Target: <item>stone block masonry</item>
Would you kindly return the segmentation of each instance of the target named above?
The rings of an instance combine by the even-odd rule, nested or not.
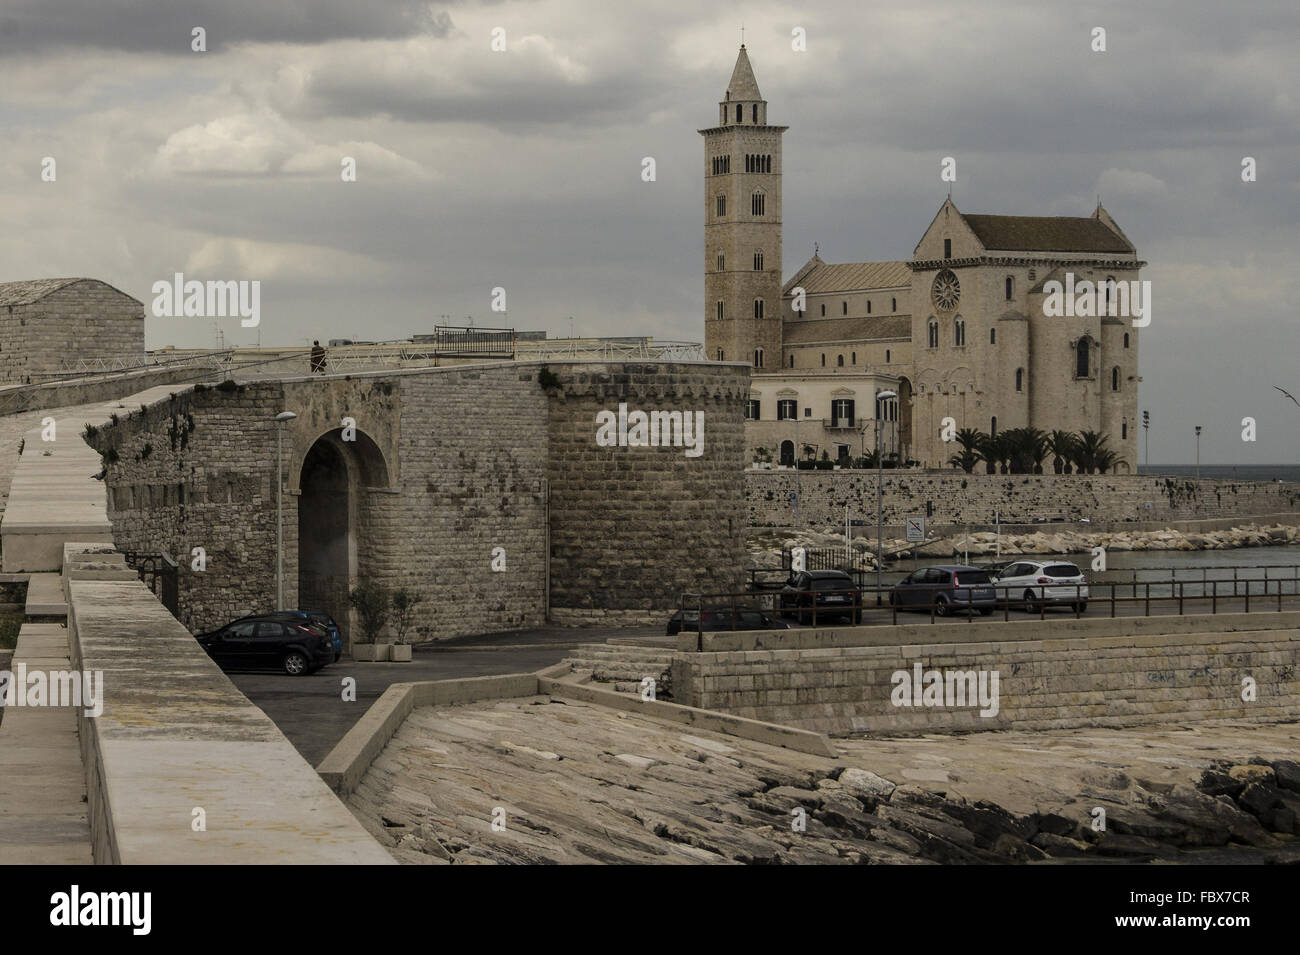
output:
[[[1294,719],[1300,707],[1300,630],[1260,629],[1240,632],[1088,636],[1054,639],[996,640],[880,646],[844,646],[819,649],[730,651],[677,654],[672,671],[673,697],[681,703],[822,732],[908,734],[1006,729],[1059,729],[1086,726],[1120,727],[1185,720],[1229,719],[1264,720]],[[918,662],[923,670],[997,672],[999,697],[996,716],[981,717],[979,705],[895,706],[895,673],[906,672],[909,681]],[[1243,678],[1255,680],[1255,700],[1243,700]],[[1263,614],[1259,627],[1277,626]]]
[[[540,363],[504,363],[285,380],[195,389],[130,414],[96,433],[92,442],[109,462],[107,482],[114,539],[122,549],[154,553],[164,548],[181,560],[179,619],[197,633],[274,606],[276,570],[276,413],[295,411],[283,431],[285,605],[327,609],[352,638],[355,628],[346,593],[362,579],[411,588],[422,597],[411,641],[535,626],[571,613],[640,617],[675,605],[682,591],[700,588],[699,568],[721,567],[721,590],[738,586],[744,551],[741,471],[747,369],[707,364],[550,363],[551,387],[539,384]],[[644,410],[704,411],[704,453],[690,458],[678,447],[598,447],[596,412],[615,409],[621,401]],[[193,548],[204,547],[207,568],[195,570]]]
[[[931,525],[971,523],[993,525],[997,511],[1003,524],[1032,522],[1039,518],[1097,522],[1166,521],[1202,518],[1235,518],[1300,511],[1300,484],[1199,480],[1140,475],[1005,475],[967,474],[956,471],[885,471],[883,477],[884,523],[901,525],[907,515],[926,513],[927,502],[932,506]],[[877,473],[865,471],[786,471],[746,470],[744,489],[748,523],[757,527],[788,527],[794,523],[788,494],[798,491],[801,524],[842,527],[846,505],[854,516],[875,520]]]

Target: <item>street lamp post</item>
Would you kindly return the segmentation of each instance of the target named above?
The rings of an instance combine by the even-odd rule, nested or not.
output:
[[[282,438],[285,424],[298,416],[293,412],[285,411],[276,415],[274,419],[277,425],[277,471],[276,475],[277,487],[277,587],[276,610],[284,610],[283,585],[283,488],[284,482],[282,468]]]
[[[1200,478],[1199,461],[1199,441],[1202,431],[1202,426],[1195,426],[1196,444],[1196,477],[1199,482]]]
[[[883,400],[889,400],[897,397],[896,393],[888,390],[877,392],[875,409],[875,454],[877,458],[878,476],[877,513],[877,529],[878,543],[876,577],[876,606],[882,606],[881,588],[882,582],[883,544],[883,464],[880,443],[880,420]]]

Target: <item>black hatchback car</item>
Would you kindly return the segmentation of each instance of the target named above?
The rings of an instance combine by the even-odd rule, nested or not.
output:
[[[730,607],[699,609],[691,608],[676,611],[667,623],[666,635],[675,635],[682,632],[707,632],[753,630],[775,630],[790,629],[788,622],[773,620],[770,615],[754,609],[738,608],[734,614]]]
[[[998,597],[988,571],[963,565],[939,565],[919,569],[896,584],[890,594],[890,603],[900,609],[909,608],[929,612],[932,606],[934,615],[944,617],[955,610],[977,611],[988,616],[998,604]]]
[[[779,601],[782,615],[787,616],[797,613],[800,623],[822,623],[841,615],[856,625],[862,621],[862,598],[861,591],[847,572],[835,570],[798,571],[791,576],[780,592]]]
[[[334,649],[330,634],[322,627],[306,620],[288,619],[278,614],[244,617],[215,631],[199,635],[195,638],[213,660],[224,669],[254,669],[277,668],[294,677],[313,672],[334,661]]]

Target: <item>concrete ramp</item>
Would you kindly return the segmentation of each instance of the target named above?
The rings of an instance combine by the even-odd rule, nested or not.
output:
[[[112,542],[112,528],[108,518],[104,483],[92,477],[102,469],[100,455],[85,443],[82,434],[87,424],[99,426],[109,423],[109,415],[161,400],[184,387],[160,386],[128,397],[63,410],[54,417],[53,441],[44,440],[49,433],[43,425],[26,432],[23,453],[13,474],[8,501],[0,528],[3,547],[3,568],[6,573],[59,571],[65,541]]]

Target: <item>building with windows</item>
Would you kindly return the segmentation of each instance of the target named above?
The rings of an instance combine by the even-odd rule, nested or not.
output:
[[[1138,331],[1127,292],[1146,263],[1100,203],[1089,217],[966,215],[947,197],[907,260],[832,264],[818,253],[781,284],[782,204],[782,136],[789,127],[768,125],[768,113],[743,44],[714,126],[700,131],[705,141],[705,349],[712,360],[750,362],[753,372],[747,439],[751,452],[764,447],[776,462],[826,451],[833,460],[858,456],[873,449],[878,422],[885,453],[931,467],[946,467],[955,448],[942,438],[946,418],[955,429],[972,428],[991,435],[1010,428],[1099,432],[1119,458],[1115,471],[1131,474],[1137,465]],[[1096,304],[1054,310],[1056,283],[1067,289],[1096,290]],[[896,393],[897,399],[876,400],[883,391]]]

